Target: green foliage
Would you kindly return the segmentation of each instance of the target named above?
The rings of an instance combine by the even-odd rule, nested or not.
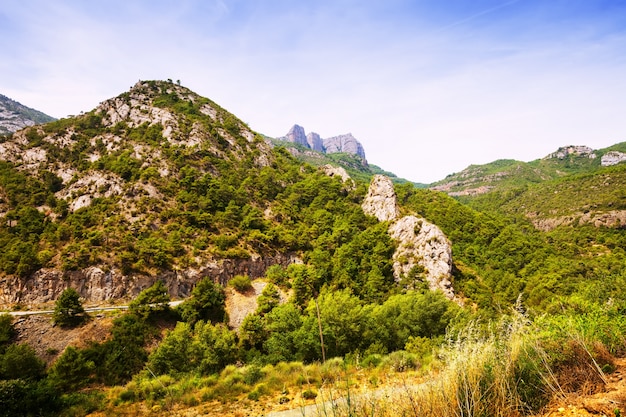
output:
[[[0,380],[0,416],[5,417],[28,416],[58,416],[63,406],[60,396],[60,392],[58,391],[44,380],[37,382],[29,382],[19,379],[11,380]]]
[[[156,375],[194,372],[204,375],[216,372],[228,364],[234,362],[237,353],[235,349],[236,343],[236,336],[222,324],[213,325],[199,320],[193,328],[187,323],[179,322],[174,330],[170,331],[155,351],[150,355],[147,366]]]
[[[76,326],[86,319],[85,311],[80,300],[80,296],[76,290],[72,288],[66,288],[60,295],[55,304],[53,315],[53,321],[60,326]]]
[[[48,379],[54,387],[62,391],[68,392],[77,390],[87,385],[90,381],[95,368],[94,362],[87,359],[81,351],[69,345],[63,353],[49,370]]]
[[[0,353],[3,352],[5,347],[12,341],[16,334],[15,329],[13,325],[13,317],[8,314],[0,314]]]
[[[233,287],[236,291],[241,293],[245,293],[251,290],[252,286],[251,279],[246,275],[236,275],[229,281],[229,285]]]
[[[279,305],[280,301],[280,295],[277,288],[271,283],[264,287],[262,293],[257,299],[257,308],[256,313],[262,316],[270,312],[274,308]]]
[[[218,284],[214,283],[212,279],[205,277],[198,282],[192,291],[191,296],[177,308],[181,316],[184,321],[192,325],[201,320],[215,323],[225,321],[226,316],[225,305],[225,293],[222,287]]]
[[[10,344],[0,357],[0,379],[10,380],[13,379],[20,379],[28,381],[35,381],[41,379],[45,373],[45,362],[38,357],[33,349],[29,345],[23,344]]]
[[[162,281],[157,280],[153,285],[140,292],[138,296],[129,304],[129,311],[145,320],[159,316],[170,312],[170,305],[169,307],[170,298],[168,291]]]

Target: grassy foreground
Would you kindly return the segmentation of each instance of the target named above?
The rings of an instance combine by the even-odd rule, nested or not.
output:
[[[406,346],[409,351],[396,352],[386,356],[374,355],[332,359],[323,364],[282,363],[267,365],[228,366],[218,375],[207,376],[187,375],[153,377],[148,369],[125,386],[109,389],[96,415],[230,415],[234,416],[265,415],[276,410],[295,409],[305,416],[304,405],[315,404],[305,415],[341,416],[521,416],[536,414],[552,399],[574,393],[591,393],[603,391],[607,376],[614,371],[614,358],[624,353],[626,329],[626,321],[616,305],[599,306],[580,303],[561,315],[539,317],[531,321],[522,315],[514,314],[503,319],[498,323],[473,323],[458,331],[438,348],[427,350],[417,341]],[[625,412],[616,405],[614,415]]]

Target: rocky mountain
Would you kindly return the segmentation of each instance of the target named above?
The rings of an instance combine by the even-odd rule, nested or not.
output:
[[[1,94],[0,95],[0,136],[9,134],[28,126],[45,123],[55,120],[55,119],[43,113],[23,105]]]
[[[360,142],[350,133],[323,139],[317,133],[311,132],[307,135],[303,127],[295,124],[284,137],[278,138],[316,151],[328,154],[335,153],[346,153],[358,156],[367,164],[364,148]]]
[[[270,266],[285,268],[309,258],[308,253],[315,250],[330,262],[337,262],[335,276],[352,276],[357,272],[340,272],[352,264],[332,259],[345,256],[360,245],[360,233],[369,233],[368,244],[393,245],[388,236],[367,231],[375,226],[358,205],[364,191],[342,167],[304,165],[282,148],[273,149],[265,139],[215,103],[173,82],[140,81],[127,92],[103,102],[95,109],[82,115],[20,130],[0,145],[0,216],[7,220],[0,224],[0,241],[4,247],[0,259],[0,305],[51,303],[68,285],[74,287],[87,302],[131,298],[158,280],[163,281],[172,297],[187,297],[196,282],[205,276],[225,285],[233,276],[263,277]],[[394,284],[392,249],[387,260],[368,261],[373,254],[362,254],[361,273],[352,278],[355,293],[370,291],[370,298],[385,294]],[[350,226],[333,238],[338,241],[328,247],[328,235],[350,218]],[[294,141],[307,140],[303,130],[295,128],[289,133]],[[380,262],[389,262],[389,269],[382,268]],[[358,280],[373,280],[370,286]],[[332,284],[323,280],[315,285]]]

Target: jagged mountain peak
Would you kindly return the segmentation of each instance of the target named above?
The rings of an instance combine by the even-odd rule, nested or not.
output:
[[[328,138],[322,139],[319,134],[312,132],[306,134],[305,129],[301,126],[295,123],[286,135],[278,139],[286,141],[327,154],[334,153],[346,153],[358,156],[367,164],[364,148],[360,142],[350,133],[340,135]]]

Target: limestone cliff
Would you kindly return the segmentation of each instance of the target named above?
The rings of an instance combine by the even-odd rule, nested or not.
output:
[[[430,290],[441,290],[450,300],[455,298],[454,290],[451,283],[452,271],[452,251],[450,242],[441,230],[436,225],[414,215],[410,215],[399,218],[400,214],[393,185],[390,179],[381,175],[376,175],[372,180],[366,196],[362,204],[364,212],[375,217],[380,221],[390,221],[389,235],[399,243],[393,257],[394,278],[398,281],[419,269],[419,273],[427,281]]]

